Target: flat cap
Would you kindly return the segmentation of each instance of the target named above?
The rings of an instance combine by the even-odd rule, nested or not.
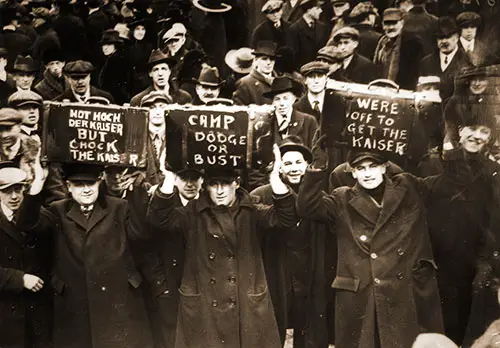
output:
[[[13,126],[17,124],[21,124],[23,119],[23,116],[20,111],[17,110],[12,108],[3,108],[1,109],[0,110],[0,126]]]
[[[324,60],[330,63],[334,63],[337,59],[337,55],[334,47],[330,46],[325,46],[318,51],[316,59],[319,60],[319,59]]]
[[[21,107],[25,105],[34,105],[38,107],[43,104],[43,98],[38,94],[32,91],[28,90],[19,90],[11,95],[8,99],[8,106],[13,108],[17,108]]]
[[[457,15],[456,20],[457,25],[462,28],[473,27],[479,27],[481,23],[481,17],[478,13],[472,12],[464,12]]]
[[[375,163],[378,164],[382,164],[386,162],[387,162],[387,160],[382,154],[375,152],[367,151],[364,149],[352,149],[349,151],[348,158],[348,162],[351,167],[353,167],[359,163],[365,160],[371,160]]]
[[[26,172],[18,168],[12,167],[6,167],[1,169],[0,170],[0,190],[3,190],[13,185],[18,184],[25,184],[27,176]]]
[[[275,11],[281,9],[283,5],[283,1],[279,0],[267,0],[269,1],[265,2],[261,9],[262,14],[263,13],[267,13]]]
[[[403,13],[401,9],[397,8],[388,8],[384,10],[383,15],[383,21],[399,21],[403,19]]]
[[[318,61],[314,61],[307,63],[300,68],[300,73],[305,77],[313,73],[323,74],[327,74],[329,70],[329,65],[326,63]]]
[[[351,19],[356,19],[361,16],[363,15],[370,14],[378,14],[376,10],[376,9],[371,2],[367,1],[358,3],[354,8],[353,8],[348,17]]]
[[[63,73],[68,76],[78,77],[77,76],[83,77],[91,73],[94,69],[94,68],[91,62],[81,60],[77,60],[77,61],[68,62],[64,67],[63,69]]]
[[[164,102],[168,104],[172,103],[172,99],[163,92],[161,91],[153,91],[141,98],[141,107],[146,107],[157,102]]]
[[[458,348],[456,344],[451,340],[445,336],[441,334],[433,333],[425,333],[423,334],[419,334],[416,339],[411,348]]]
[[[440,77],[438,76],[421,76],[418,78],[418,82],[417,84],[418,86],[425,85],[435,84],[439,85],[441,81]]]
[[[336,42],[341,39],[344,38],[348,38],[356,41],[360,38],[359,37],[360,34],[358,30],[354,28],[349,26],[345,26],[337,30],[333,35],[333,41]]]

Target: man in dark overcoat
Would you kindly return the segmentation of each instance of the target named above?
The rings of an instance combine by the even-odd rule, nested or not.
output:
[[[26,173],[20,169],[12,167],[0,168],[0,242],[2,246],[0,250],[0,293],[0,305],[2,329],[2,335],[0,335],[0,346],[12,348],[39,347],[51,347],[52,313],[50,285],[48,283],[49,260],[50,250],[48,241],[38,237],[28,235],[15,225],[16,214],[22,202],[26,185]]]
[[[427,11],[426,6],[426,0],[411,0],[412,7],[406,14],[404,18],[403,32],[418,36],[422,41],[424,55],[432,53],[435,49],[435,39],[434,34],[437,28],[438,18]]]
[[[283,9],[283,4],[282,0],[269,0],[262,6],[261,12],[267,17],[264,21],[256,27],[252,34],[251,47],[255,47],[259,41],[271,41],[276,43],[278,48],[285,46],[291,46],[290,35],[289,37],[290,23],[282,19]]]
[[[63,166],[67,186],[72,198],[52,202],[46,209],[41,206],[40,194],[47,174],[38,162],[36,166],[36,176],[18,213],[17,226],[29,233],[40,234],[47,234],[53,237],[52,276],[50,283],[54,290],[54,347],[71,347],[108,348],[115,347],[138,348],[152,348],[153,344],[141,290],[139,289],[142,279],[135,266],[130,249],[129,238],[140,237],[135,235],[129,225],[129,213],[126,201],[116,198],[100,194],[101,167],[92,165],[72,164]]]
[[[53,50],[45,52],[44,57],[45,70],[43,73],[43,78],[34,86],[33,90],[42,96],[44,100],[53,100],[64,92],[66,88],[66,86],[63,75],[63,70],[65,63],[65,58],[60,50]]]
[[[165,233],[184,235],[186,247],[185,265],[180,290],[180,299],[175,348],[188,348],[209,347],[213,348],[230,347],[252,348],[257,347],[277,348],[281,345],[264,269],[259,238],[266,228],[287,228],[297,224],[294,196],[280,179],[278,169],[281,162],[277,145],[274,150],[276,164],[270,178],[273,194],[273,206],[253,203],[252,197],[239,184],[239,178],[234,170],[220,169],[206,173],[205,190],[198,199],[183,207],[174,189],[175,175],[169,171],[165,171],[165,180],[152,199],[149,211],[149,221]]]
[[[382,35],[374,27],[376,23],[377,15],[374,5],[370,1],[365,1],[357,4],[349,14],[348,19],[351,26],[359,31],[359,44],[357,52],[361,55],[371,60],[373,60],[378,41],[379,41]]]
[[[339,348],[350,347],[368,348],[373,347],[398,348],[410,347],[420,332],[444,332],[436,277],[436,267],[426,221],[426,210],[424,204],[440,195],[453,194],[468,178],[467,174],[458,175],[457,171],[466,162],[461,152],[454,153],[456,161],[450,161],[448,173],[458,176],[452,178],[446,175],[421,179],[405,173],[390,178],[386,177],[385,157],[374,152],[352,151],[349,157],[349,163],[357,183],[354,187],[342,187],[335,190],[329,195],[322,194],[323,180],[328,163],[327,153],[323,149],[324,136],[313,147],[313,165],[307,169],[303,184],[299,191],[297,208],[300,216],[322,222],[332,226],[338,242],[338,256],[337,275],[331,286],[336,290],[335,323],[335,346]]]

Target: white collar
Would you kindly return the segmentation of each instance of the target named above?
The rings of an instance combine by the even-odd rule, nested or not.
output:
[[[343,68],[344,70],[347,69],[347,68],[352,61],[354,56],[355,55],[352,55],[348,57],[342,62]]]
[[[94,8],[89,10],[89,15],[93,13],[98,11],[100,8]]]
[[[158,127],[150,125],[149,126],[149,133],[152,139],[154,139],[157,134],[162,140],[165,135],[166,129],[165,125]]]
[[[185,199],[187,198],[184,198],[180,193],[179,196],[182,204],[184,205],[182,206],[186,206],[191,200]],[[198,193],[192,200],[194,200],[199,198],[199,191]]]
[[[82,97],[81,95],[80,95],[76,93],[72,90],[71,90],[77,101],[78,102],[85,103],[88,99],[90,96],[90,86]]]
[[[14,211],[13,211],[6,206],[3,202],[0,202],[0,204],[2,211],[4,215],[10,223],[12,221],[14,217]]]
[[[319,102],[318,106],[321,111],[323,109],[323,105],[325,94],[325,90],[324,90],[318,94],[313,94],[308,92],[307,95],[308,100],[312,107],[315,101],[317,101]]]
[[[38,128],[38,127],[36,124],[34,127],[30,127],[23,124],[19,127],[27,134],[31,136],[31,133],[37,130]]]
[[[465,39],[461,36],[460,39],[460,41],[464,49],[467,50],[469,47],[471,51],[472,49],[473,51],[475,44],[475,39],[473,39],[470,41],[469,41]]]
[[[447,68],[451,63],[451,62],[458,51],[458,44],[457,47],[451,53],[447,54],[445,54],[441,52],[439,52],[440,59],[440,63],[442,71],[445,71]],[[448,59],[447,63],[444,63],[445,57],[448,57]]]

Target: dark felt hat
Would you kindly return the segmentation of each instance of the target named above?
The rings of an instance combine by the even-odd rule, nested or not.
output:
[[[219,72],[217,68],[215,67],[203,67],[199,75],[198,79],[194,79],[194,81],[198,84],[203,85],[201,86],[217,87],[221,86],[225,81],[221,80]]]
[[[25,56],[17,56],[17,57],[11,70],[14,73],[26,73],[33,74],[37,72],[40,68],[39,64],[29,55],[24,57]]]
[[[378,164],[382,164],[388,161],[379,153],[367,151],[363,149],[352,149],[349,151],[348,158],[348,162],[351,167],[353,167],[357,164],[365,160],[371,160]]]
[[[90,74],[94,69],[94,68],[91,62],[81,60],[77,60],[77,61],[68,62],[64,67],[63,69],[63,73],[68,76],[73,77],[84,77]]]
[[[460,29],[457,25],[456,21],[452,18],[447,16],[443,17],[439,17],[438,24],[437,29],[435,35],[438,38],[446,38],[459,33]]]
[[[62,167],[65,179],[71,181],[96,181],[100,179],[102,174],[104,170],[104,166],[98,165],[89,164],[81,163],[64,163]]]
[[[120,36],[119,32],[113,29],[107,29],[109,30],[105,30],[102,34],[101,41],[100,39],[99,44],[103,45],[108,44],[122,44],[124,41],[120,37]]]
[[[169,65],[169,67],[173,67],[176,63],[175,60],[164,53],[159,49],[156,49],[151,52],[147,65],[149,69],[153,68],[156,65],[163,63],[165,63]]]
[[[279,57],[276,55],[277,45],[275,42],[271,41],[258,41],[256,47],[252,52],[255,57],[264,56],[275,58]]]
[[[17,110],[12,108],[1,108],[0,111],[0,126],[6,127],[10,127],[18,124],[22,124],[23,116],[20,111]]]
[[[271,90],[262,94],[266,98],[272,99],[275,95],[286,92],[291,92],[298,96],[302,90],[302,86],[298,82],[291,78],[287,76],[279,76],[274,79],[271,86]]]
[[[475,27],[479,27],[481,24],[481,17],[478,13],[472,12],[464,12],[457,15],[456,20],[457,24],[460,28]]]
[[[43,60],[45,64],[49,63],[54,61],[65,62],[66,58],[64,53],[62,50],[58,49],[48,49],[43,55]]]
[[[175,172],[176,175],[185,180],[185,179],[189,178],[193,179],[197,179],[204,176],[204,170],[200,169],[186,168],[187,169],[182,169]]]
[[[205,178],[208,183],[211,180],[218,180],[216,179],[224,180],[228,180],[230,181],[235,180],[240,177],[241,177],[241,171],[237,170],[238,169],[224,168],[216,168],[210,167],[205,170]]]
[[[282,157],[286,152],[293,151],[301,152],[305,160],[309,163],[311,163],[313,157],[311,152],[309,148],[304,145],[302,139],[295,135],[290,135],[284,139],[278,144]]]

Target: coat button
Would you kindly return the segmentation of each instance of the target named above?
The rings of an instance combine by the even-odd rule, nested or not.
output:
[[[12,305],[11,308],[12,311],[15,311],[16,310],[16,306],[14,305]]]
[[[486,281],[485,284],[486,287],[490,287],[491,284],[490,281]]]
[[[214,260],[216,256],[217,255],[213,252],[212,251],[209,255],[209,259],[212,260]]]
[[[499,256],[499,252],[498,251],[494,251],[493,254],[494,257],[498,257]]]
[[[370,256],[372,259],[377,259],[378,257],[379,256],[375,253],[371,253]]]
[[[367,236],[365,235],[361,235],[360,238],[361,241],[363,242],[367,241]]]
[[[379,285],[381,281],[379,280],[381,279],[376,278],[374,278],[374,283],[378,285],[378,283]]]
[[[235,276],[231,276],[229,279],[230,282],[232,283],[236,283],[236,277]]]
[[[166,290],[162,293],[165,294],[169,294],[169,290]]]
[[[403,273],[399,272],[398,274],[397,272],[397,279],[402,280],[404,278]]]
[[[402,256],[404,254],[404,250],[400,248],[397,250],[397,254],[400,256]]]
[[[216,283],[216,279],[215,278],[211,278],[210,281],[211,284],[215,284]]]
[[[174,259],[172,260],[172,264],[174,267],[177,266],[177,261],[178,260]]]
[[[227,258],[230,260],[234,260],[234,255],[231,255]]]
[[[229,302],[231,306],[235,306],[236,304],[236,299],[235,298],[231,298]]]
[[[213,307],[217,307],[218,305],[218,304],[217,300],[213,300],[212,303],[212,305]]]
[[[101,289],[102,291],[106,291],[106,287],[104,286],[102,286]]]
[[[8,260],[13,260],[13,256],[8,256]]]

